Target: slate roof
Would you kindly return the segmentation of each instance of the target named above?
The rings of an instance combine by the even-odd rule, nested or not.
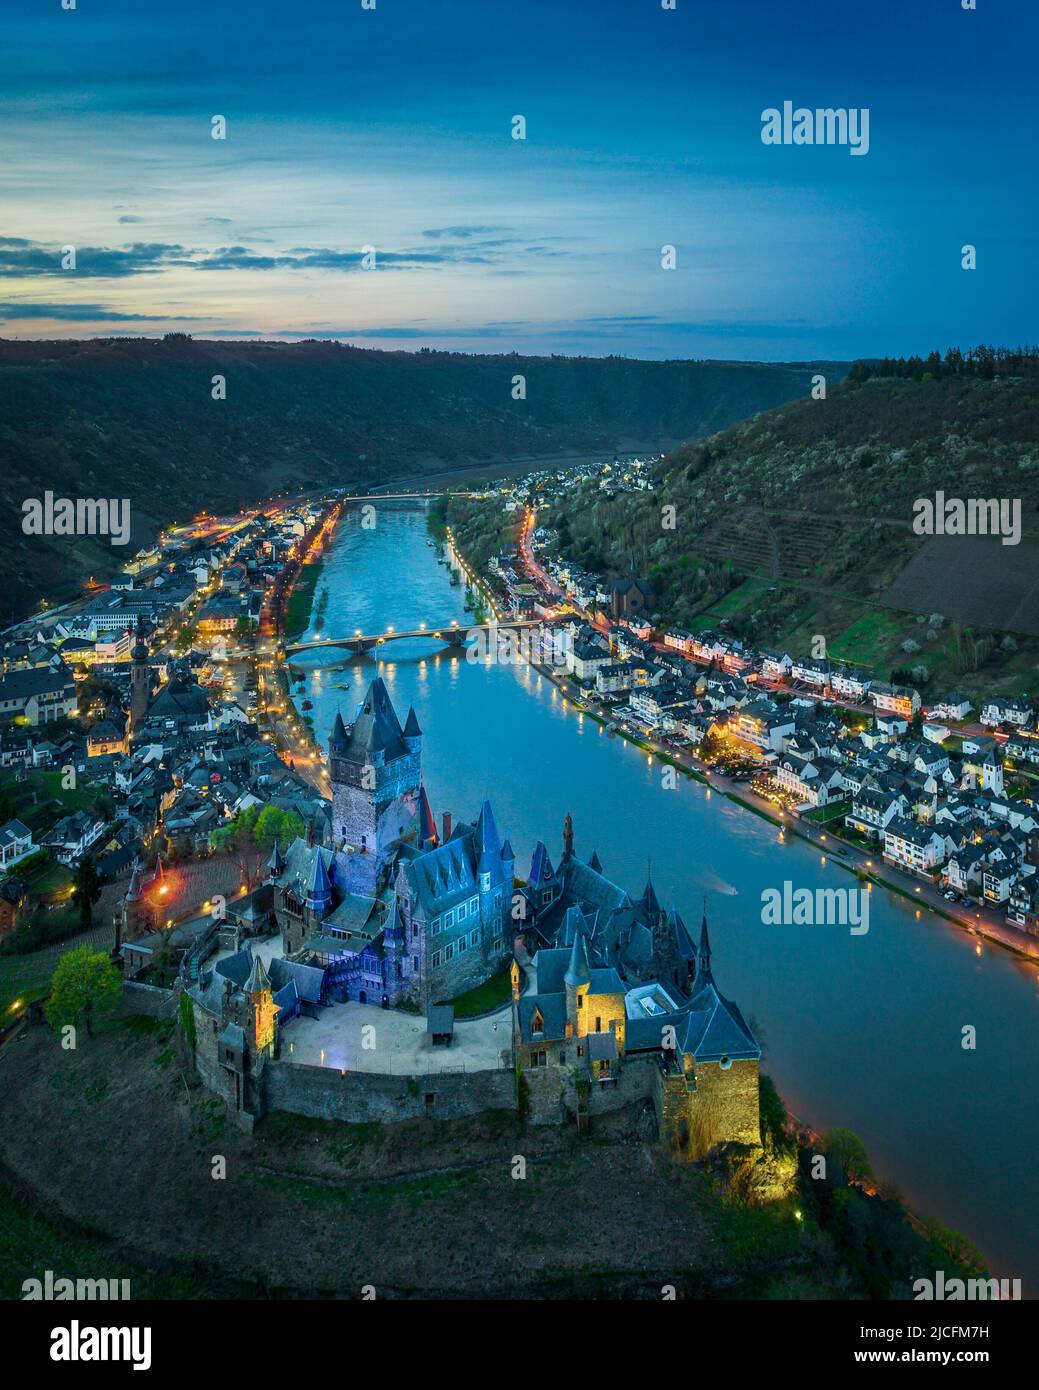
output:
[[[369,764],[374,754],[382,754],[387,762],[406,755],[407,751],[400,723],[395,712],[383,679],[377,676],[372,682],[349,730],[340,753],[346,760],[364,765]]]

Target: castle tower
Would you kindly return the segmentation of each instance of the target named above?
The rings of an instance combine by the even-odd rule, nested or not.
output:
[[[563,835],[563,857],[566,858],[572,857],[574,845],[573,826],[572,816],[568,810],[564,818]]]
[[[584,1010],[577,1002],[587,990],[590,980],[590,967],[588,958],[585,933],[582,929],[575,936],[570,961],[564,979],[568,1032],[581,1037],[588,1028],[581,1026]]]
[[[254,955],[252,969],[244,990],[251,1007],[250,1030],[252,1035],[250,1039],[250,1050],[257,1052],[273,1052],[277,1007],[274,1003],[270,980],[260,956]]]
[[[131,652],[130,701],[128,736],[132,737],[146,714],[151,695],[150,672],[148,662],[148,648],[144,630],[143,614],[139,614],[136,629],[136,640]]]
[[[421,734],[416,719],[409,717],[407,733],[402,729],[382,678],[373,680],[349,730],[338,715],[329,743],[330,771],[333,790],[333,841],[340,846],[337,852],[337,881],[350,893],[374,898],[384,884],[386,871],[403,839],[417,835],[421,792]]]

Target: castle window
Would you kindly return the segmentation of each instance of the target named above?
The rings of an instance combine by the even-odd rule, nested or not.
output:
[[[474,929],[470,934],[469,941],[470,945],[477,945],[479,938],[479,929]]]
[[[597,1016],[595,1022],[595,1032],[599,1034],[602,1030],[601,1025],[602,1021],[600,1016]]]
[[[452,959],[454,952],[454,948],[453,944],[449,944],[445,949],[445,960],[448,961]]]
[[[534,1068],[544,1068],[547,1064],[547,1054],[545,1050],[539,1050],[530,1053],[530,1065]]]
[[[458,922],[461,922],[466,917],[467,911],[467,907],[465,903],[458,904],[457,913]]]
[[[478,910],[478,898],[474,897],[470,900],[469,907],[470,913],[475,915]],[[482,891],[489,891],[490,883],[489,875],[482,875],[481,887]]]
[[[419,966],[419,959],[417,955],[412,957],[413,963],[413,970],[418,972]]]
[[[457,946],[459,954],[467,950],[468,944],[467,938],[463,935],[458,941]]]
[[[432,954],[431,963],[433,969],[439,968],[441,961],[441,952],[437,951]]]
[[[435,918],[431,924],[431,934],[434,935],[439,934],[441,926],[441,922],[439,918]]]
[[[539,1009],[536,1009],[532,1021],[532,1032],[535,1034],[544,1032],[544,1019]]]
[[[552,898],[551,891],[544,891],[541,896],[542,904],[546,905],[551,902]]]
[[[578,993],[576,1001],[577,1007],[578,1009],[582,1008],[583,1004],[583,996]]]
[[[728,1070],[732,1064],[732,1059],[727,1056],[725,1056],[720,1059],[719,1065],[721,1070]]]
[[[448,910],[444,915],[444,926],[446,930],[454,925],[454,914],[453,910]]]

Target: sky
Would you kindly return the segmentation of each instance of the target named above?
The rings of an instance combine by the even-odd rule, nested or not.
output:
[[[1039,3],[1027,0],[865,0],[672,0],[553,0],[376,0],[372,10],[361,0],[73,0],[3,1],[0,99],[0,337],[54,338],[189,332],[199,337],[332,338],[383,348],[770,360],[843,359],[1035,340],[1039,263],[1034,105]],[[869,153],[854,155],[847,144],[763,144],[762,112],[790,100],[795,108],[869,109]],[[961,248],[976,246],[977,269],[962,269]],[[226,139],[212,139],[214,116],[226,119]],[[526,120],[526,139],[513,139],[515,116]]]

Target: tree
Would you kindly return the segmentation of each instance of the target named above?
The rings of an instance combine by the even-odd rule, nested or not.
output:
[[[860,1181],[872,1178],[872,1168],[863,1142],[852,1130],[839,1128],[829,1131],[825,1136],[823,1146],[826,1156],[838,1163],[847,1181]]]
[[[102,889],[94,855],[87,854],[80,859],[73,878],[73,892],[76,898],[81,922],[84,929],[92,925],[93,915],[93,906],[100,898]]]
[[[120,1001],[122,980],[119,971],[106,954],[86,945],[68,952],[60,959],[51,980],[51,992],[44,1009],[47,1020],[56,1030],[65,1024],[83,1022],[88,1036],[92,1034],[92,1025],[95,1020],[114,1011]]]

